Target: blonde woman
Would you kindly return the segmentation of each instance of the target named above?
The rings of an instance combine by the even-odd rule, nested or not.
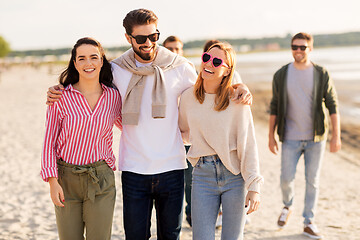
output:
[[[194,167],[193,174],[192,197],[192,213],[193,239],[200,240],[206,240],[215,239],[215,225],[220,203],[223,209],[222,239],[243,239],[245,208],[249,206],[247,214],[257,210],[260,202],[260,186],[263,180],[259,173],[259,164],[257,148],[251,111],[249,105],[237,104],[231,101],[234,91],[231,85],[235,66],[235,54],[231,46],[225,43],[215,43],[202,56],[202,62],[199,75],[194,87],[187,90],[182,94],[179,109],[179,126],[185,142],[192,143],[187,157]]]

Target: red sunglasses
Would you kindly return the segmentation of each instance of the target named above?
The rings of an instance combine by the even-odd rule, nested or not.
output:
[[[206,52],[205,51],[202,55],[202,62],[205,63],[210,62],[208,61],[212,60],[212,65],[216,68],[222,66],[222,65],[228,68],[230,67],[223,61],[223,59],[215,57],[214,57],[210,54]]]

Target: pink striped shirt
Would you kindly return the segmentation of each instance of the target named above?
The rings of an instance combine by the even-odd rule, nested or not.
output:
[[[78,165],[84,165],[96,162],[100,160],[105,160],[109,167],[115,170],[115,157],[112,150],[113,134],[112,130],[114,123],[118,128],[122,129],[121,120],[121,97],[117,90],[101,85],[104,91],[97,104],[93,112],[85,97],[70,84],[64,90],[61,99],[52,106],[49,106],[47,110],[45,139],[42,152],[41,175],[44,181],[48,181],[48,177],[58,177],[57,166],[56,160],[60,158],[67,163]]]

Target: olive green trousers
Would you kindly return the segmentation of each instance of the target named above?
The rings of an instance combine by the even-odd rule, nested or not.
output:
[[[84,229],[87,240],[106,240],[111,238],[111,232],[116,193],[114,171],[103,161],[99,161],[91,164],[79,166],[66,163],[62,160],[58,160],[58,179],[59,183],[63,189],[65,198],[64,207],[55,206],[56,218],[59,236],[60,240],[84,240]]]

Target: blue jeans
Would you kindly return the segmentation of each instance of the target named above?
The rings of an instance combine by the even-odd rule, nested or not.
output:
[[[178,240],[180,234],[182,218],[182,208],[184,193],[184,170],[175,170],[159,174],[145,175],[122,171],[122,178],[123,202],[123,214],[125,234],[127,240],[143,240],[148,239],[152,236],[150,230],[151,224],[151,215],[154,202],[155,204],[157,223],[157,239],[162,240]]]
[[[286,140],[282,143],[281,164],[281,174],[280,181],[283,198],[283,202],[286,207],[290,207],[293,203],[294,193],[294,182],[298,161],[301,155],[304,154],[305,172],[306,186],[303,215],[305,224],[310,223],[314,217],[315,207],[317,202],[319,182],[321,164],[325,149],[326,141],[316,142],[309,140],[304,141],[296,140]]]
[[[192,217],[193,239],[198,240],[210,240],[215,239],[215,226],[220,204],[222,204],[223,220],[221,239],[232,240],[243,239],[243,233],[245,218],[245,185],[241,174],[235,175],[227,170],[217,155],[200,157],[193,171],[192,200]]]

